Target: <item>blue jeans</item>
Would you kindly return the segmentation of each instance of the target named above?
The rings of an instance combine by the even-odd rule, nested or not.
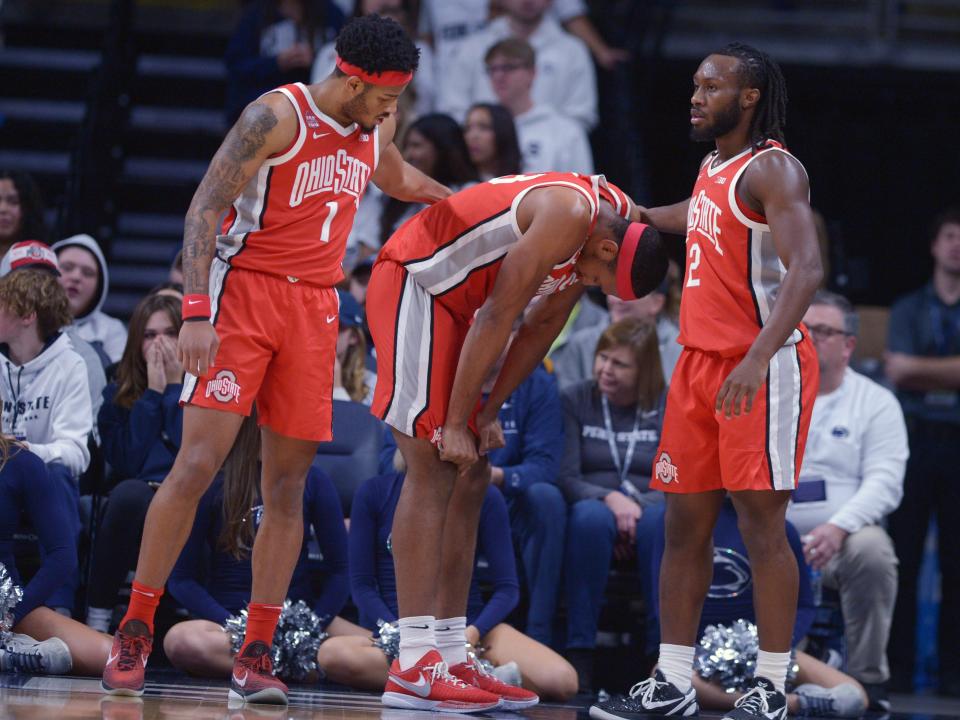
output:
[[[68,509],[68,526],[76,544],[79,539],[81,528],[79,502],[79,486],[78,481],[66,467],[59,463],[48,463],[47,470],[49,475],[66,496],[66,505]],[[65,608],[72,611],[74,607],[76,594],[79,586],[79,568],[77,568],[53,594],[46,600],[45,605],[52,608]],[[42,560],[44,555],[42,545],[40,551]]]
[[[508,504],[515,546],[519,548],[527,581],[529,597],[529,607],[525,632],[529,637],[549,646],[552,640],[552,627],[556,609],[563,559],[567,508],[565,499],[557,486],[549,483],[537,483],[532,485],[522,494],[509,499]]]
[[[595,648],[599,618],[614,550],[618,535],[614,515],[601,499],[588,499],[576,502],[570,507],[567,526],[566,559],[566,589],[568,620],[567,648]],[[656,586],[651,577],[653,534],[658,526],[658,520],[663,511],[663,502],[646,507],[637,525],[636,534],[637,561],[641,587],[647,606],[651,607],[652,593],[656,591]]]

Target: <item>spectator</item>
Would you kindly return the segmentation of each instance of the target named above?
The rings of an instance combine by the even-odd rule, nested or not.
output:
[[[756,623],[756,616],[752,598],[752,574],[745,545],[738,528],[737,515],[732,503],[728,500],[722,505],[713,534],[714,576],[704,604],[697,636],[701,637],[707,625],[731,625],[741,619]],[[795,656],[798,669],[793,690],[787,697],[788,711],[793,715],[844,717],[860,717],[867,706],[867,699],[863,689],[854,679],[797,649]],[[802,546],[796,530],[788,522],[786,532],[800,570],[800,581],[793,637],[794,647],[804,638],[813,622],[815,610],[808,568],[804,562]],[[732,711],[742,692],[729,692],[694,673],[693,682],[701,710]],[[656,521],[651,580],[658,579],[665,541],[663,513],[659,513]],[[659,619],[659,598],[653,593],[651,611],[655,618]]]
[[[506,506],[501,494],[493,487],[487,489],[482,509],[477,542],[477,557],[484,557],[488,565],[486,572],[494,587],[488,602],[482,600],[476,570],[470,590],[467,614],[467,637],[473,646],[481,645],[487,649],[484,657],[496,666],[516,661],[523,675],[524,686],[546,698],[567,700],[576,690],[574,670],[559,655],[503,622],[517,603],[519,593]],[[351,510],[350,549],[351,592],[360,613],[360,624],[370,630],[376,628],[376,620],[397,621],[396,581],[392,553],[391,534],[394,513],[404,480],[404,473],[395,473],[369,479],[357,490]],[[386,682],[389,664],[385,654],[365,637],[331,638],[322,645],[318,655],[321,666],[331,680],[364,689],[381,690]]]
[[[0,255],[5,254],[13,244],[25,240],[47,241],[47,234],[40,195],[33,178],[24,173],[0,169]]]
[[[501,105],[486,103],[477,103],[472,106],[467,114],[464,129],[464,136],[471,161],[477,169],[481,182],[497,177],[520,174],[522,170],[522,157],[515,124],[509,111]]]
[[[499,102],[510,111],[514,119],[522,153],[524,173],[559,171],[593,174],[593,161],[588,138],[582,126],[575,121],[560,114],[549,105],[535,104],[531,96],[531,89],[536,78],[535,52],[527,41],[516,38],[506,38],[489,47],[484,59],[486,71]]]
[[[63,583],[64,578],[75,573],[77,568],[76,536],[71,531],[75,509],[68,502],[57,480],[49,475],[42,459],[5,434],[0,434],[0,565],[6,568],[14,583],[21,584],[13,550],[15,534],[20,527],[21,517],[25,517],[36,534],[42,550],[42,563],[23,589],[23,598],[13,608],[13,636],[0,647],[0,671],[29,673],[101,675],[111,644],[111,639],[45,607]]]
[[[606,295],[610,324],[629,318],[655,324],[663,372],[668,386],[682,347],[677,342],[679,328],[665,311],[670,285],[667,278],[658,289],[638,300],[624,301],[613,295]],[[561,389],[592,377],[595,350],[597,342],[608,325],[602,321],[573,332],[562,347],[555,350],[550,354]]]
[[[244,419],[236,441],[223,469],[201,500],[191,533],[168,582],[169,591],[190,613],[194,619],[174,626],[167,634],[163,647],[172,664],[183,672],[211,677],[229,677],[234,665],[230,642],[222,626],[229,616],[238,616],[249,600],[252,586],[251,550],[263,510],[259,487],[260,434],[255,415]],[[316,467],[307,473],[303,502],[305,532],[301,554],[294,569],[288,596],[293,601],[304,600],[321,619],[326,630],[332,634],[362,630],[337,616],[348,598],[347,535],[339,499],[331,479]],[[322,558],[319,567],[313,568],[307,554],[311,527],[316,536]],[[319,594],[314,591],[315,573],[323,580]]]
[[[45,462],[68,507],[72,537],[77,540],[80,528],[78,479],[91,461],[87,443],[93,427],[87,372],[82,359],[72,348],[71,340],[59,329],[69,322],[68,302],[65,292],[51,273],[43,269],[23,268],[10,273],[0,280],[0,395],[3,399],[2,432],[15,438]],[[51,606],[66,612],[72,609],[79,577],[75,572],[63,588],[50,598]]]
[[[594,379],[573,386],[562,392],[565,445],[559,480],[570,505],[566,544],[566,590],[568,614],[567,654],[579,673],[581,691],[591,692],[593,659],[600,609],[613,556],[624,559],[636,555],[643,592],[649,603],[654,585],[650,584],[650,555],[656,513],[648,511],[663,503],[662,493],[648,489],[663,420],[666,388],[660,364],[656,333],[650,324],[629,318],[609,326],[600,337],[595,354]]]
[[[500,0],[505,14],[492,21],[483,29],[469,36],[462,44],[444,76],[450,79],[441,86],[438,108],[456,118],[464,118],[467,110],[473,103],[493,100],[495,95],[486,73],[483,60],[489,48],[500,40],[511,37],[529,41],[536,53],[536,76],[531,93],[535,103],[549,106],[561,114],[576,121],[588,132],[597,122],[597,95],[594,69],[587,49],[581,40],[564,32],[557,21],[546,13],[550,0]]]
[[[87,625],[97,630],[108,633],[118,590],[130,570],[135,568],[146,514],[156,488],[170,470],[180,446],[183,414],[179,403],[183,374],[176,347],[181,323],[181,302],[167,295],[151,294],[140,301],[133,312],[127,345],[113,381],[107,386],[98,420],[105,458],[120,482],[111,492],[92,554]]]
[[[890,711],[885,688],[890,676],[886,650],[897,590],[897,559],[892,542],[880,523],[898,506],[903,493],[903,475],[909,451],[902,411],[892,393],[848,367],[856,344],[858,321],[852,305],[842,296],[819,290],[804,318],[819,357],[820,382],[798,486],[786,516],[804,537],[806,562],[816,571],[822,571],[822,584],[839,590],[844,621],[848,672],[865,687],[874,710]]]
[[[418,69],[410,85],[400,98],[398,113],[398,129],[422,116],[433,112],[435,105],[436,83],[434,72],[435,67],[432,47],[425,42],[417,41],[416,45],[420,52]],[[411,37],[415,35],[412,21],[416,18],[412,0],[355,0],[352,13],[353,17],[375,14],[393,19],[404,28]],[[336,56],[335,42],[331,41],[321,47],[314,61],[311,72],[311,83],[317,83],[326,78],[334,69]],[[402,134],[398,130],[397,137]]]
[[[57,253],[60,269],[60,282],[67,294],[76,334],[91,344],[101,355],[105,368],[119,361],[123,353],[127,338],[127,332],[122,322],[103,313],[101,309],[109,292],[109,273],[105,258],[95,239],[85,234],[79,234],[54,243],[52,249]]]
[[[419,118],[407,129],[401,148],[404,159],[418,170],[455,191],[478,180],[477,170],[471,163],[461,128],[451,117],[440,114],[430,114]],[[359,260],[376,253],[396,229],[404,222],[427,205],[392,199],[374,186],[367,191],[361,201],[348,244],[357,248],[353,253]]]
[[[245,9],[227,47],[225,61],[228,74],[226,112],[227,121],[232,125],[247,104],[275,87],[294,82],[308,82],[317,48],[334,38],[342,25],[343,17],[336,5],[329,0],[252,0]]]
[[[897,599],[889,647],[892,681],[900,691],[910,691],[914,669],[918,579],[930,517],[936,516],[939,539],[939,562],[941,577],[941,607],[945,609],[960,607],[960,526],[955,522],[954,511],[960,504],[960,487],[954,473],[960,462],[960,207],[947,210],[935,220],[931,244],[934,267],[932,279],[926,286],[897,300],[891,310],[885,371],[896,388],[906,419],[911,451],[904,480],[904,494],[899,509],[890,516],[889,529],[900,561]],[[939,693],[960,697],[960,627],[941,614],[938,630]]]
[[[337,290],[340,299],[339,328],[336,353],[333,400],[350,400],[370,406],[376,381],[376,374],[367,368],[367,343],[363,328],[364,319],[362,307],[351,294],[342,290]]]

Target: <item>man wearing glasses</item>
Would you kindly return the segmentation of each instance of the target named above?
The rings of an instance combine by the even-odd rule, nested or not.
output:
[[[799,481],[786,516],[802,535],[805,559],[813,570],[822,572],[823,585],[839,591],[845,627],[848,672],[866,688],[872,709],[889,710],[885,688],[890,675],[886,652],[897,591],[897,560],[892,541],[880,523],[900,504],[908,449],[906,428],[901,408],[893,393],[848,367],[856,344],[858,318],[850,302],[840,295],[820,290],[803,318],[818,353],[820,380]]]

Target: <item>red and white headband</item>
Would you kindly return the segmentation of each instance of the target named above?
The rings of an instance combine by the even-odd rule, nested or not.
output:
[[[413,77],[413,72],[391,71],[387,71],[376,73],[371,73],[364,70],[358,66],[351,64],[338,55],[336,57],[336,64],[337,68],[347,75],[357,77],[366,83],[383,86],[396,86],[403,85],[411,81]]]

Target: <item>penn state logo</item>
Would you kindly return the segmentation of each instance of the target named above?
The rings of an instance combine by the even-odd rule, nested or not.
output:
[[[224,369],[219,371],[213,379],[208,381],[205,392],[205,397],[212,397],[218,401],[226,403],[232,400],[239,405],[239,400],[241,388],[236,381],[236,375],[230,370]]]
[[[670,455],[666,452],[661,452],[660,456],[655,466],[655,473],[658,480],[664,484],[668,484],[672,482],[679,482],[678,475],[678,470],[677,466],[673,464]]]
[[[752,583],[752,576],[748,559],[743,555],[729,548],[714,548],[714,554],[713,558],[714,570],[712,582],[707,594],[708,597],[718,599],[726,599],[740,596],[749,591]]]

